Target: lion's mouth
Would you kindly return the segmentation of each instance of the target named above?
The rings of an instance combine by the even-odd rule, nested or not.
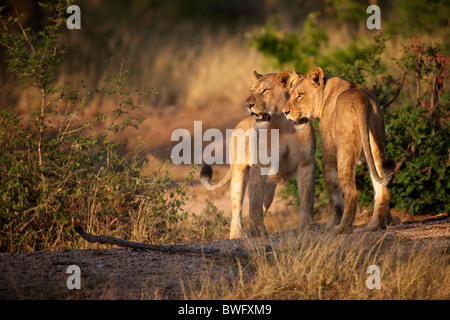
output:
[[[271,116],[267,113],[265,113],[257,114],[252,112],[252,115],[254,115],[256,119],[257,122],[264,122],[269,121],[271,120]]]
[[[309,119],[305,117],[304,117],[302,118],[301,118],[295,122],[293,122],[297,125],[305,124],[309,122]]]

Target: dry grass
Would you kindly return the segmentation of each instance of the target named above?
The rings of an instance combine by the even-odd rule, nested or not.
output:
[[[154,199],[143,196],[134,200],[129,209],[121,214],[106,216],[100,216],[102,202],[97,199],[95,191],[88,200],[86,212],[79,213],[83,218],[82,223],[88,232],[98,235],[106,235],[137,242],[151,244],[175,244],[204,242],[228,239],[228,221],[218,209],[211,203],[206,204],[202,209],[195,212],[190,211],[184,212],[179,212],[179,216],[176,221],[168,215],[162,214],[155,214],[156,205]],[[73,243],[62,243],[58,241],[47,246],[53,250],[57,250],[74,248],[83,249],[111,248],[115,246],[87,242],[83,239],[75,235]],[[169,193],[176,193],[176,188],[167,191],[164,197],[168,208],[180,199],[177,195],[169,200]],[[120,204],[116,204],[113,196],[110,196],[111,208],[120,207]]]
[[[126,66],[130,71],[128,78],[130,88],[147,88],[151,86],[161,91],[151,102],[152,106],[183,108],[194,110],[204,107],[226,106],[233,108],[240,108],[251,83],[253,70],[262,68],[263,62],[262,54],[249,47],[245,34],[250,30],[244,27],[231,31],[225,27],[215,30],[207,26],[200,29],[189,22],[174,26],[172,31],[153,29],[146,33],[131,34],[126,28],[112,28],[109,42],[110,48],[100,48],[97,42],[86,43],[87,39],[82,36],[70,36],[65,33],[63,41],[68,43],[68,52],[65,57],[66,61],[58,72],[58,84],[68,84],[75,85],[82,80],[88,89],[99,88],[103,85],[102,80],[118,71],[120,61],[124,56]],[[39,93],[31,89],[22,91],[13,77],[6,73],[2,73],[1,101],[8,105],[14,104],[14,110],[29,111],[36,103]],[[99,111],[108,110],[108,105],[102,99],[93,104]],[[77,55],[87,57],[81,62]]]
[[[234,278],[223,277],[219,280],[214,276],[205,277],[203,283],[195,285],[185,292],[185,298],[192,299],[350,299],[448,299],[450,295],[450,283],[448,254],[443,254],[435,249],[432,244],[424,246],[418,243],[410,243],[407,247],[397,241],[387,240],[382,237],[360,236],[340,236],[334,237],[327,234],[313,234],[309,233],[281,240],[274,246],[275,250],[269,255],[257,251],[249,263],[245,265],[238,264],[239,271]],[[371,274],[366,273],[369,265],[377,265],[381,271],[381,289],[368,289],[366,282]]]
[[[69,43],[68,52],[64,63],[58,72],[57,85],[78,85],[82,80],[86,88],[80,90],[82,95],[104,86],[102,80],[118,72],[121,58],[125,57],[125,68],[129,69],[127,88],[130,92],[137,88],[145,91],[149,86],[158,89],[159,93],[141,98],[137,97],[135,101],[144,105],[133,113],[133,117],[146,117],[138,130],[130,129],[125,131],[123,136],[127,141],[128,148],[132,150],[138,141],[137,137],[141,136],[146,143],[143,151],[167,160],[172,146],[171,135],[176,128],[192,129],[194,120],[202,120],[205,127],[221,128],[232,125],[246,115],[244,105],[252,80],[252,73],[255,69],[262,73],[275,71],[265,66],[262,54],[249,47],[245,34],[250,30],[244,27],[231,31],[224,27],[216,30],[206,27],[200,29],[192,24],[186,23],[174,27],[172,31],[154,29],[150,29],[148,33],[131,34],[126,28],[113,28],[107,50],[79,35],[70,37],[66,33],[64,41]],[[26,116],[30,111],[39,109],[39,92],[31,88],[22,91],[15,77],[0,71],[0,102],[2,108]],[[82,120],[91,120],[96,116],[113,111],[117,104],[112,96],[92,95],[89,99],[89,108],[79,110]],[[223,116],[223,110],[227,110],[227,117]]]
[[[158,104],[162,106],[184,107],[190,110],[195,110],[206,107],[217,109],[221,107],[240,108],[247,93],[251,78],[252,71],[261,64],[261,55],[254,50],[248,48],[247,41],[244,36],[245,30],[239,30],[233,33],[224,29],[217,31],[212,31],[207,28],[195,31],[192,26],[177,26],[169,38],[158,35],[152,39],[152,46],[157,46],[157,50],[150,51],[143,47],[142,52],[151,53],[140,57],[136,60],[144,62],[144,72],[141,77],[162,91],[158,98]]]

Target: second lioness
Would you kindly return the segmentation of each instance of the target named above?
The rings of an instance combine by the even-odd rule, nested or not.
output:
[[[314,157],[316,144],[313,128],[311,122],[306,122],[301,126],[295,126],[281,113],[281,109],[285,103],[289,87],[291,75],[288,71],[274,74],[261,75],[255,72],[254,79],[250,94],[246,101],[246,105],[251,115],[240,122],[233,130],[266,129],[270,138],[270,130],[279,129],[279,165],[277,174],[262,175],[260,162],[253,164],[248,161],[248,146],[243,150],[236,150],[235,157],[241,152],[245,152],[246,163],[240,164],[234,161],[226,175],[217,184],[211,184],[212,168],[208,165],[204,165],[201,174],[201,182],[208,190],[214,190],[222,186],[231,179],[230,189],[232,206],[232,217],[230,233],[230,238],[240,238],[243,234],[242,207],[246,185],[249,184],[249,216],[250,220],[249,231],[249,236],[260,236],[268,234],[264,223],[264,208],[266,212],[272,203],[277,183],[286,183],[294,174],[296,176],[300,199],[299,220],[300,226],[306,226],[313,223],[314,190],[315,186],[315,172],[316,166]]]
[[[305,76],[294,73],[291,82],[290,97],[283,109],[285,116],[295,123],[299,123],[316,118],[320,119],[319,126],[323,156],[322,165],[325,180],[333,215],[328,227],[336,233],[352,233],[355,216],[357,210],[358,196],[355,183],[355,166],[366,160],[374,190],[374,209],[372,221],[366,225],[367,230],[376,230],[384,227],[388,223],[394,222],[395,218],[391,214],[389,207],[390,196],[387,185],[394,172],[395,162],[386,158],[385,145],[385,130],[383,117],[379,102],[374,93],[354,83],[338,77],[324,74],[321,68],[315,67]],[[343,193],[345,197],[345,205],[343,199]]]

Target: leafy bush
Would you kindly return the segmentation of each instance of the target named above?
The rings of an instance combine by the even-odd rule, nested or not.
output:
[[[140,106],[136,103],[137,97],[146,96],[156,91],[151,88],[144,92],[127,90],[127,71],[122,58],[119,73],[105,79],[103,88],[87,91],[85,87],[59,87],[55,85],[55,71],[63,60],[64,46],[59,42],[65,7],[60,2],[56,7],[44,6],[55,13],[52,23],[37,32],[22,25],[21,16],[5,17],[0,14],[1,29],[0,42],[6,49],[8,56],[8,70],[19,77],[24,88],[31,87],[38,89],[41,95],[39,107],[23,116],[4,111],[0,111],[0,222],[1,228],[0,251],[19,251],[64,248],[76,246],[83,247],[87,245],[74,235],[73,222],[78,219],[93,233],[105,233],[132,240],[154,243],[182,241],[194,235],[199,238],[198,229],[189,228],[188,215],[182,208],[188,197],[185,187],[191,182],[195,167],[182,182],[174,181],[164,166],[147,176],[141,175],[141,168],[147,164],[140,154],[143,142],[137,145],[136,150],[126,151],[125,141],[121,140],[121,133],[128,127],[138,128],[143,119],[131,117],[131,112]],[[105,95],[116,102],[116,108],[110,112],[98,115],[91,121],[83,120],[83,113],[94,95]],[[208,226],[208,237],[221,231],[218,227]],[[212,222],[218,226],[224,225],[219,214],[217,219]],[[192,225],[198,220],[190,218]]]
[[[316,27],[313,22],[314,14],[310,13],[304,23],[303,32],[299,34],[295,32],[284,34],[276,30],[276,21],[272,21],[257,34],[252,36],[250,40],[250,45],[255,47],[266,55],[266,57],[271,57],[275,58],[275,67],[279,69],[283,67],[287,62],[294,62],[296,70],[304,70],[309,66],[320,62],[319,50],[322,44],[326,43],[327,39],[326,33],[322,30]]]
[[[374,44],[369,43],[366,38],[354,35],[349,45],[345,49],[337,48],[330,48],[328,44],[329,41],[326,29],[320,27],[315,18],[316,14],[315,12],[309,14],[303,25],[301,31],[285,33],[277,30],[276,25],[276,21],[271,21],[257,34],[250,36],[250,45],[253,46],[267,57],[275,59],[274,63],[274,67],[278,69],[283,69],[288,64],[293,64],[297,72],[306,73],[312,68],[316,66],[320,66],[331,73],[347,78],[358,83],[364,84],[365,80],[364,73],[369,73],[373,74],[384,71],[371,68],[369,68],[369,64],[382,68],[379,57],[385,48],[385,38],[378,34],[374,39]]]
[[[448,18],[450,13],[450,7],[449,3],[442,2],[438,0],[425,1],[417,0],[400,0],[393,3],[394,4],[393,9],[391,14],[393,18],[388,22],[388,28],[390,32],[395,32],[410,33],[410,36],[420,33],[433,34],[444,34],[448,31],[449,22]]]
[[[391,202],[394,207],[405,208],[412,214],[419,212],[448,212],[450,208],[448,197],[450,193],[450,168],[448,156],[448,147],[450,143],[450,137],[448,127],[435,128],[432,122],[427,119],[428,114],[425,108],[414,108],[409,106],[391,114],[385,125],[388,133],[387,156],[395,159],[399,167],[394,180],[390,183],[389,188],[393,196]],[[444,116],[443,110],[439,108],[439,115]]]

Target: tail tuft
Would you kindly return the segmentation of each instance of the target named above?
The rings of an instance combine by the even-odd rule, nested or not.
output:
[[[204,164],[202,167],[200,174],[201,180],[205,180],[209,183],[212,177],[212,175],[213,171],[211,166],[207,164]]]
[[[383,183],[384,181],[386,186],[387,185],[389,181],[390,181],[395,170],[396,164],[394,160],[390,159],[385,159],[382,165],[384,177],[383,175]]]
[[[215,190],[221,187],[225,184],[230,180],[232,171],[231,168],[227,171],[226,175],[218,182],[214,184],[211,183],[211,180],[213,172],[211,165],[205,164],[202,167],[200,174],[200,180],[202,185],[208,190]]]

